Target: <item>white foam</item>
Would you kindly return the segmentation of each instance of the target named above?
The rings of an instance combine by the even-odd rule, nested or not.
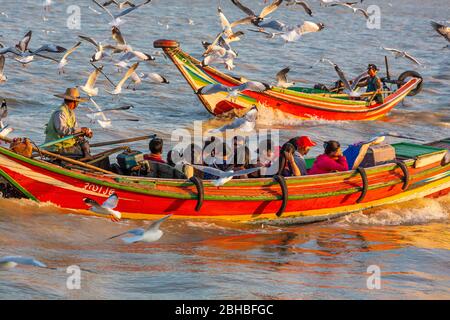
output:
[[[448,204],[449,197],[448,196],[443,198],[445,200],[433,199],[422,199],[407,203],[385,207],[381,209],[368,212],[360,212],[349,215],[345,217],[345,221],[350,224],[371,225],[386,225],[390,226],[423,224],[432,222],[445,220],[450,217],[450,208]]]

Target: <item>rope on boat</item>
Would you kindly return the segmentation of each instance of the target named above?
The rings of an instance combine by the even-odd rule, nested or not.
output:
[[[285,179],[282,175],[274,175],[273,179],[280,185],[282,193],[282,204],[280,208],[276,214],[277,217],[281,217],[285,210],[288,202],[288,190],[287,185]]]
[[[404,191],[408,189],[410,181],[410,175],[407,167],[405,163],[402,161],[397,160],[395,163],[400,167],[403,173],[403,183],[402,190]]]
[[[366,171],[364,168],[360,167],[359,167],[355,170],[360,174],[363,184],[360,197],[356,200],[356,203],[359,203],[363,201],[367,193],[369,185]]]
[[[193,176],[188,180],[194,184],[197,190],[198,197],[196,206],[195,211],[200,211],[204,201],[204,186],[202,180],[195,176]]]

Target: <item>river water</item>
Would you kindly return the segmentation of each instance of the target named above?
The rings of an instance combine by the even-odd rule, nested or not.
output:
[[[104,219],[74,215],[48,204],[38,204],[25,200],[0,200],[0,255],[23,255],[36,257],[57,270],[22,268],[0,273],[0,298],[37,299],[214,299],[295,299],[450,298],[450,231],[449,226],[450,196],[438,199],[426,199],[354,214],[335,221],[303,226],[282,227],[252,226],[200,221],[167,221],[162,227],[166,235],[157,243],[128,246],[118,241],[104,241],[110,236],[146,223],[139,221],[122,221],[116,224]],[[408,98],[386,117],[374,122],[353,122],[297,121],[267,111],[259,115],[257,128],[279,128],[282,140],[305,133],[319,141],[333,138],[346,145],[386,131],[430,141],[450,136],[450,50],[441,49],[448,43],[429,26],[430,20],[449,22],[450,6],[446,0],[364,1],[363,7],[376,3],[381,9],[381,29],[368,29],[363,18],[338,8],[320,8],[318,1],[310,0],[315,17],[307,17],[301,9],[282,8],[270,16],[293,25],[309,20],[325,23],[326,27],[321,33],[307,35],[297,43],[283,44],[280,39],[267,39],[247,31],[244,39],[232,47],[239,53],[233,73],[257,80],[271,82],[276,72],[287,65],[291,67],[290,78],[331,84],[337,77],[330,65],[314,64],[321,57],[331,58],[349,75],[359,74],[370,62],[379,65],[384,76],[384,46],[406,50],[422,62],[423,66],[389,56],[391,75],[396,76],[406,70],[415,70],[424,77],[424,89],[419,95]],[[156,133],[165,138],[167,151],[173,129],[192,129],[194,121],[203,121],[206,127],[218,127],[230,121],[214,119],[205,110],[171,62],[158,55],[155,63],[141,64],[140,71],[161,73],[169,79],[170,85],[146,84],[113,100],[103,89],[108,83],[101,77],[98,82],[101,92],[95,101],[104,108],[133,103],[134,107],[128,114],[114,114],[113,128],[103,129],[86,118],[87,107],[82,105],[77,112],[80,124],[92,127],[97,141]],[[60,101],[52,95],[64,92],[66,87],[84,84],[91,68],[88,61],[93,52],[92,45],[84,43],[69,59],[65,74],[58,75],[55,62],[38,60],[25,68],[8,57],[5,68],[8,81],[0,85],[0,97],[8,99],[9,115],[7,121],[15,130],[13,135],[30,137],[38,143],[43,141],[43,129],[51,112]],[[32,49],[50,41],[68,48],[76,43],[78,34],[89,35],[104,42],[111,36],[105,15],[98,15],[88,7],[97,9],[91,1],[54,1],[50,13],[43,19],[42,1],[23,1],[1,0],[0,19],[2,25],[0,41],[12,46],[29,30],[33,30]],[[155,0],[124,19],[128,21],[120,28],[127,41],[137,49],[154,54],[153,41],[162,38],[179,40],[184,50],[197,57],[202,53],[201,40],[210,40],[219,30],[215,1],[197,0],[188,2]],[[81,289],[67,289],[68,267],[73,265],[81,267]],[[79,5],[81,30],[67,28],[67,19],[72,13],[70,5]],[[230,20],[241,18],[243,14],[229,2],[222,0],[220,5]],[[368,269],[379,268],[381,275],[381,289],[371,289]],[[121,78],[112,65],[105,62],[105,71],[116,81]],[[248,5],[259,10],[263,1],[249,1]],[[139,122],[119,121],[120,117],[138,119]],[[133,144],[134,148],[145,149],[144,142]]]

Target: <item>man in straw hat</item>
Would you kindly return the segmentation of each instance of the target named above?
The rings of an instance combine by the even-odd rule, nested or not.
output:
[[[93,132],[87,127],[78,128],[78,124],[74,110],[78,107],[79,103],[88,101],[88,99],[80,97],[80,94],[77,88],[68,88],[64,94],[55,95],[56,97],[64,99],[64,103],[53,112],[47,125],[45,132],[46,136],[45,143],[51,142],[72,135],[80,134],[80,136],[60,142],[48,147],[48,150],[76,158],[81,157],[90,157],[89,144],[85,137],[92,138]]]

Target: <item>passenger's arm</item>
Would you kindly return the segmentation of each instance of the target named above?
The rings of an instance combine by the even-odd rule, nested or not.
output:
[[[292,169],[292,175],[295,176],[301,176],[301,172],[297,165],[293,156],[291,153],[286,153],[286,160],[287,160],[289,164],[291,169]]]

